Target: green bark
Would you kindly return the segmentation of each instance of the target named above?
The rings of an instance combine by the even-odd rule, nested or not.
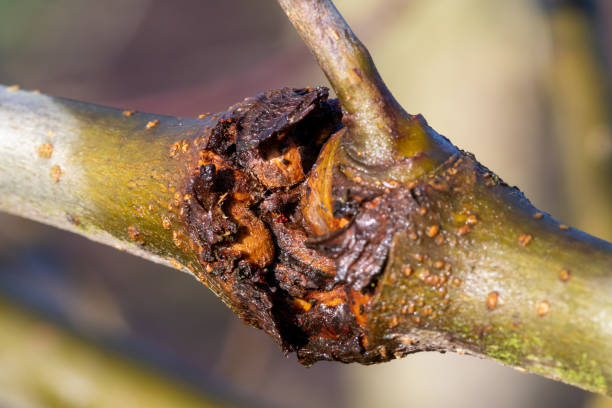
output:
[[[208,119],[185,119],[125,111],[22,91],[15,91],[0,85],[0,209],[78,233],[95,240],[169,266],[186,265],[191,261],[175,244],[178,225],[179,206],[184,197],[174,196],[181,190],[193,163],[184,157],[197,155],[198,148],[194,146],[194,140],[201,136],[210,124]]]
[[[435,182],[424,180],[426,187],[420,199],[426,214],[415,219],[414,226],[395,235],[388,262],[374,301],[371,341],[383,343],[402,354],[421,349],[450,350],[491,357],[506,364],[601,393],[610,393],[612,374],[612,245],[562,224],[534,208],[519,192],[474,169],[467,158],[466,163],[440,170],[434,180],[456,192],[441,192],[430,187]],[[427,227],[433,225],[440,227],[435,237],[429,237]]]
[[[516,190],[508,186],[429,127],[422,117],[408,115],[395,101],[380,78],[369,55],[328,0],[278,0],[317,57],[341,100],[345,126],[323,146],[313,171],[302,161],[304,149],[311,148],[336,128],[332,105],[326,102],[321,90],[274,91],[236,107],[220,125],[225,141],[208,143],[215,120],[180,119],[136,113],[127,117],[121,111],[1,88],[0,96],[0,209],[56,225],[176,268],[191,270],[249,323],[265,329],[286,349],[308,364],[321,358],[368,363],[384,361],[422,350],[457,351],[485,357],[598,392],[610,394],[612,379],[612,246],[542,215]],[[202,195],[191,209],[193,217],[187,220],[183,213],[190,194]],[[315,109],[320,109],[311,122],[297,123]],[[229,170],[234,184],[217,174]],[[225,194],[216,187],[228,184]]]
[[[348,26],[331,1],[312,0],[308,1],[278,0],[300,35],[314,55],[338,96],[345,114],[344,122],[348,130],[344,138],[344,148],[351,159],[371,168],[379,167],[384,174],[376,174],[378,178],[385,177],[402,180],[417,176],[435,167],[446,159],[452,149],[439,136],[432,134],[427,137],[412,134],[417,129],[413,125],[414,117],[406,113],[387,88],[379,74],[367,50]],[[397,161],[407,157],[413,157],[426,152],[426,157],[419,157],[417,166],[413,163],[399,165]]]
[[[350,189],[369,188],[376,182],[388,188],[376,205],[391,202],[386,215],[382,209],[371,219],[403,226],[394,230],[385,270],[376,284],[367,319],[366,348],[378,350],[383,360],[422,350],[457,351],[496,359],[504,363],[601,393],[610,394],[612,385],[612,245],[562,224],[534,208],[520,192],[506,185],[471,158],[447,145],[422,119],[415,120],[398,107],[378,75],[369,55],[329,0],[278,0],[301,36],[317,58],[349,114],[360,117],[359,108],[352,105],[353,100],[381,117],[388,123],[407,125],[373,131],[370,125],[350,118],[344,143],[332,151],[325,168],[341,168],[342,175],[327,187],[327,204],[334,202],[333,191],[340,185],[351,185]],[[372,167],[369,144],[397,146],[386,153],[391,159]],[[351,70],[369,73],[363,78],[350,75]],[[415,149],[396,149],[403,145],[419,147]],[[394,204],[393,193],[402,198]],[[410,195],[395,193],[410,189]]]

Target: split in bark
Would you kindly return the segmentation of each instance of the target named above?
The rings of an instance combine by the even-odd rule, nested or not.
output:
[[[294,351],[306,365],[319,360],[374,363],[425,350],[454,351],[492,357],[507,364],[602,393],[609,393],[612,380],[612,245],[561,224],[533,207],[524,196],[430,128],[422,117],[406,114],[385,88],[366,51],[328,1],[279,1],[319,60],[341,100],[328,100],[326,88],[271,90],[229,108],[226,112],[197,119],[181,119],[108,109],[50,97],[0,88],[0,205],[2,209],[62,227],[194,274],[249,324],[267,331],[287,352]]]

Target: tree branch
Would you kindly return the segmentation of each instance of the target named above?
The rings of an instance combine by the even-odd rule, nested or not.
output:
[[[423,132],[414,123],[417,117],[407,114],[395,99],[382,80],[368,51],[355,35],[330,0],[278,0],[280,4],[304,41],[316,58],[338,96],[345,114],[344,122],[348,130],[345,136],[345,149],[352,160],[369,168],[380,166],[386,170],[395,169],[387,176],[397,179],[405,179],[407,175],[416,176],[412,171],[430,170],[445,160],[453,149],[433,131]],[[399,166],[399,162],[408,158],[415,160],[418,154],[419,166]]]
[[[367,50],[355,35],[331,2],[321,1],[303,1],[279,0],[280,4],[304,41],[313,53],[337,94],[343,108],[355,124],[352,139],[361,143],[357,147],[362,154],[360,158],[368,164],[387,163],[395,152],[395,129],[392,129],[398,117],[406,114],[387,89],[373,63]]]
[[[158,373],[152,372],[151,368],[135,362],[55,327],[0,298],[0,317],[2,321],[2,330],[0,334],[0,357],[2,361],[2,375],[0,381],[3,391],[0,397],[0,403],[4,406],[59,406],[64,407],[101,406],[121,406],[132,400],[134,404],[150,407],[230,407],[230,399],[219,393],[208,395]]]
[[[14,91],[0,85],[0,209],[77,233],[159,263],[176,266],[176,257],[184,258],[184,253],[173,244],[171,232],[177,228],[177,214],[174,197],[189,170],[185,160],[172,160],[172,149],[176,148],[174,155],[197,154],[193,141],[211,125],[210,120],[184,119],[112,109],[23,91]]]
[[[343,168],[343,174],[325,186],[328,208],[334,207],[334,199],[350,200],[332,192],[361,190],[353,199],[362,201],[364,188],[374,196],[376,210],[361,209],[354,219],[354,224],[375,223],[380,227],[359,233],[359,225],[343,232],[343,239],[335,238],[336,263],[353,262],[345,274],[364,266],[359,257],[373,257],[375,250],[354,251],[356,237],[362,239],[361,246],[375,241],[378,252],[385,239],[371,236],[377,233],[392,241],[384,270],[377,283],[370,311],[367,315],[366,345],[377,344],[384,360],[389,353],[399,356],[418,350],[455,350],[493,357],[505,363],[600,392],[609,393],[612,379],[612,291],[612,248],[610,244],[567,227],[534,208],[519,191],[508,186],[468,155],[453,149],[433,137],[435,133],[421,120],[412,122],[403,132],[380,126],[372,127],[379,119],[394,125],[405,114],[386,89],[369,55],[329,0],[279,0],[280,4],[324,70],[348,114],[360,118],[348,121],[349,144],[375,152],[377,144],[390,156],[388,146],[398,139],[420,140],[421,145],[407,150],[402,159],[376,163],[389,169],[387,173],[378,168],[374,178],[392,188],[382,191],[363,183],[363,172],[338,149],[326,163],[328,177],[336,166]],[[329,234],[340,229],[329,219],[319,214],[316,232]],[[408,171],[397,162],[418,158],[424,155],[434,158],[430,163],[416,162]],[[430,173],[424,178],[415,167]],[[398,187],[390,181],[401,181]]]
[[[526,198],[430,128],[421,116],[408,116],[388,93],[363,46],[356,40],[329,0],[279,0],[319,60],[340,97],[344,115],[336,101],[329,101],[325,88],[272,90],[244,101],[219,114],[200,120],[136,114],[33,94],[0,89],[0,204],[2,209],[65,228],[193,273],[246,322],[269,333],[286,352],[294,351],[305,365],[322,359],[371,364],[425,350],[456,351],[494,358],[507,364],[602,393],[612,392],[612,245],[568,227],[535,209]]]

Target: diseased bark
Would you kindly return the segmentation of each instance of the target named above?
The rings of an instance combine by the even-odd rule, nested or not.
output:
[[[358,209],[352,215],[350,228],[339,229],[324,217],[319,217],[320,233],[336,232],[326,252],[336,259],[342,278],[362,290],[362,279],[369,277],[376,287],[366,320],[365,349],[378,347],[381,360],[420,350],[455,350],[493,357],[503,362],[600,392],[609,393],[612,376],[612,355],[609,348],[612,322],[612,248],[610,244],[569,228],[540,213],[517,190],[510,187],[477,163],[474,158],[449,146],[419,117],[407,115],[392,98],[377,73],[367,52],[328,0],[278,0],[321,65],[338,94],[349,119],[346,123],[348,135],[326,162],[334,181],[325,186],[329,192],[328,207],[335,207],[334,198]],[[375,136],[371,135],[367,124],[353,119],[366,117],[351,102],[354,93],[360,94],[359,104],[395,128],[384,128]],[[382,137],[391,148],[384,152],[391,158],[373,167],[369,149],[356,150],[368,146],[363,138],[377,144]],[[368,272],[360,259],[383,259],[384,271]],[[399,146],[420,146],[412,151]],[[367,86],[359,86],[364,77]],[[351,75],[363,71],[367,75]]]
[[[227,303],[245,322],[268,332],[287,352],[294,351],[305,365],[320,360],[375,363],[423,350],[455,351],[490,357],[511,365],[602,393],[610,393],[612,371],[612,245],[560,224],[532,207],[518,190],[509,186],[428,126],[423,117],[406,114],[386,89],[366,51],[328,0],[280,0],[281,4],[319,60],[341,100],[328,101],[326,88],[273,90],[248,99],[219,114],[201,119],[181,119],[127,112],[0,88],[0,208],[64,228],[192,273]]]

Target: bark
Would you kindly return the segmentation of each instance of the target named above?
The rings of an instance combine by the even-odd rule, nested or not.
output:
[[[612,378],[612,245],[566,226],[535,209],[523,195],[429,127],[423,117],[406,114],[383,84],[368,54],[328,0],[278,0],[323,67],[340,100],[329,100],[325,88],[288,89],[270,91],[246,100],[217,115],[202,119],[180,119],[113,110],[29,93],[0,89],[0,208],[62,227],[193,273],[246,322],[269,333],[286,352],[294,351],[305,365],[320,360],[375,363],[426,350],[452,351],[490,357],[510,365],[609,395]]]
[[[177,217],[174,197],[189,170],[188,160],[173,160],[172,155],[197,154],[192,142],[210,126],[210,120],[184,119],[105,108],[74,101],[0,87],[0,195],[0,209],[85,235],[89,238],[169,266],[176,264],[169,260],[183,255],[172,242],[172,232],[177,226]]]

